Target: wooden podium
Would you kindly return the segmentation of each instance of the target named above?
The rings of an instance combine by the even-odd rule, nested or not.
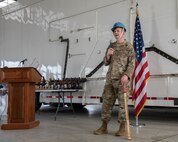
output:
[[[38,71],[35,68],[31,67],[20,67],[18,68],[0,68],[0,82],[7,82],[8,84],[8,117],[7,124],[2,124],[1,127],[2,130],[24,129],[27,129],[32,128],[38,126],[40,122],[39,121],[35,121],[35,82],[40,82],[42,77]]]

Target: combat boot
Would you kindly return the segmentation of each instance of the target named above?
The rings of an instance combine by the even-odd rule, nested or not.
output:
[[[127,136],[126,125],[125,123],[120,123],[120,125],[119,129],[115,134],[115,136]]]
[[[108,133],[107,126],[107,122],[102,121],[104,122],[102,123],[101,127],[94,131],[95,136],[96,135],[107,134]]]

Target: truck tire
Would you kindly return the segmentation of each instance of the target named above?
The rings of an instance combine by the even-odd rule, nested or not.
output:
[[[35,112],[39,110],[41,107],[42,103],[40,103],[40,98],[39,100],[40,96],[40,92],[36,92],[35,95]]]

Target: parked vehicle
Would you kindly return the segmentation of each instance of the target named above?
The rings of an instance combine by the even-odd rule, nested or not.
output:
[[[107,70],[107,66],[103,66],[102,62],[106,49],[110,43],[114,41],[111,30],[113,23],[119,21],[125,24],[127,29],[127,33],[126,38],[133,43],[133,35],[135,20],[135,1],[131,0],[81,0],[69,1],[58,0],[42,1],[37,0],[29,2],[19,2],[11,6],[6,7],[1,10],[0,17],[0,62],[0,66],[15,67],[32,66],[37,68],[47,82],[51,80],[62,80],[66,78],[84,78],[87,80],[81,83],[83,87],[73,93],[72,100],[73,104],[79,104],[83,105],[92,104],[100,104],[102,101],[102,94],[105,77]],[[148,87],[147,106],[153,106],[178,107],[178,51],[177,49],[178,45],[177,41],[178,35],[178,0],[143,0],[139,1],[139,11],[145,47],[147,54],[151,76],[148,82]],[[38,91],[37,95],[39,108],[41,103],[58,103],[58,93],[50,92]],[[65,102],[69,104],[70,100],[69,95],[65,95]],[[131,97],[128,103],[132,106]],[[38,85],[36,90],[42,90]],[[56,88],[49,88],[52,90]]]

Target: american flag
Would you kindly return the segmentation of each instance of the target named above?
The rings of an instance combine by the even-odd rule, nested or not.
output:
[[[136,56],[135,67],[132,77],[132,101],[134,102],[135,112],[136,117],[138,117],[140,113],[144,107],[145,104],[147,99],[147,81],[150,76],[149,67],[148,69],[148,64],[146,56],[146,52],[145,51],[143,37],[141,29],[141,26],[139,18],[138,10],[137,9],[137,14],[135,24],[134,41],[134,43],[133,43]]]

